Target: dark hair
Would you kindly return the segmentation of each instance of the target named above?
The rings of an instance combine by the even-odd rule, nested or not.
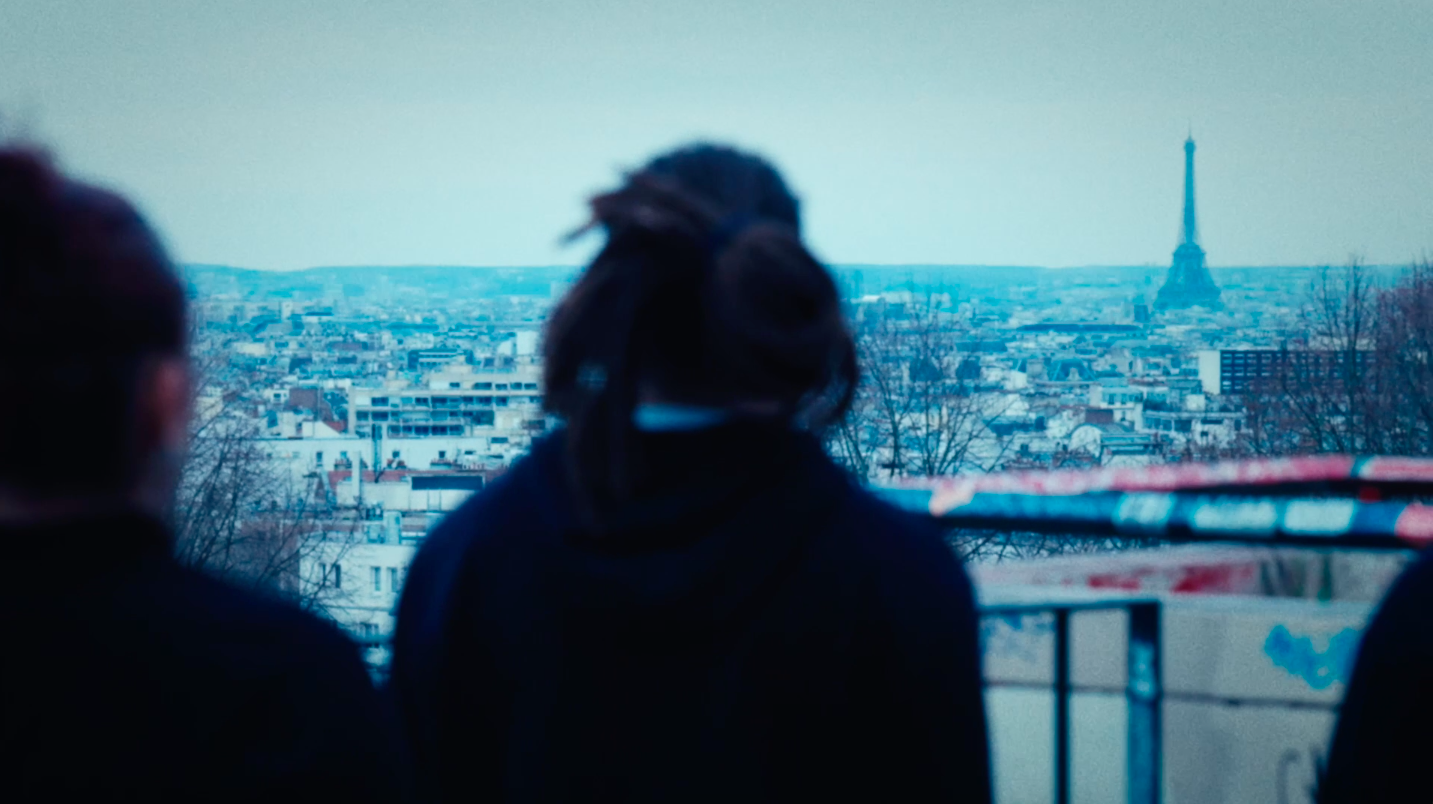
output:
[[[600,226],[608,242],[552,314],[545,339],[545,402],[547,410],[566,419],[572,469],[580,490],[592,497],[619,497],[629,493],[641,460],[632,433],[632,415],[642,384],[677,402],[722,406],[749,400],[775,401],[783,419],[798,418],[816,429],[845,414],[857,376],[855,349],[841,312],[837,288],[827,269],[801,243],[798,203],[774,168],[759,157],[722,146],[694,145],[663,155],[627,177],[623,186],[591,200],[592,221],[584,230]]]
[[[41,152],[0,146],[0,372],[8,387],[0,396],[0,484],[39,495],[65,495],[117,491],[132,483],[152,447],[153,434],[139,431],[134,408],[137,381],[152,357],[183,355],[186,341],[186,297],[166,254],[136,211],[119,196],[64,179]]]

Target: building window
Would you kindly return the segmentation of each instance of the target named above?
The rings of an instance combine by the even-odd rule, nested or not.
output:
[[[331,567],[331,572],[332,584],[334,588],[341,588],[342,584],[342,576],[341,565],[335,562]],[[326,585],[331,573],[325,572],[323,577]]]
[[[400,458],[401,451],[395,449],[392,453],[392,459],[396,460]]]
[[[458,389],[462,386],[457,382],[449,382],[449,389]]]
[[[369,421],[369,412],[365,411],[358,411],[357,414],[357,421]]]
[[[318,450],[315,454],[315,464],[319,466],[323,466],[323,452]]]
[[[382,573],[380,567],[371,567],[373,586],[373,591],[378,592],[382,592]]]
[[[372,406],[387,406],[389,401],[387,397],[374,397],[371,401]]]
[[[508,384],[497,384],[495,390],[508,390],[509,388]]]
[[[395,566],[388,568],[390,592],[397,592],[399,588],[399,581],[398,570]]]
[[[438,460],[446,460],[446,450],[438,450]]]
[[[430,406],[430,398],[416,398],[415,403],[420,406]]]
[[[492,390],[493,383],[489,382],[478,382],[473,385],[473,390]]]

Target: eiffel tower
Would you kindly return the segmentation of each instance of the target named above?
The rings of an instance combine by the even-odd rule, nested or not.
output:
[[[1213,280],[1205,261],[1205,251],[1199,246],[1195,212],[1194,185],[1194,160],[1195,144],[1192,136],[1184,143],[1185,159],[1185,185],[1181,240],[1173,255],[1173,261],[1165,282],[1158,293],[1154,305],[1156,310],[1180,309],[1198,306],[1214,309],[1220,308],[1220,290]]]

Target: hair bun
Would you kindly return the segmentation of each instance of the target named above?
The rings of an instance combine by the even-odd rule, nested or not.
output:
[[[805,394],[830,383],[843,345],[850,340],[840,313],[838,290],[826,269],[806,248],[792,228],[768,221],[751,225],[737,235],[715,261],[708,300],[710,340],[730,345],[717,353],[727,365],[721,367],[729,382],[753,394],[774,394],[793,406]]]

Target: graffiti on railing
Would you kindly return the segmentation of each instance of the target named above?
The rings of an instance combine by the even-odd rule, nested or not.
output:
[[[1276,666],[1301,679],[1314,690],[1324,690],[1336,683],[1347,683],[1359,640],[1359,630],[1346,628],[1330,637],[1322,651],[1317,647],[1314,637],[1306,635],[1295,635],[1282,623],[1272,629],[1264,643],[1264,652]]]

